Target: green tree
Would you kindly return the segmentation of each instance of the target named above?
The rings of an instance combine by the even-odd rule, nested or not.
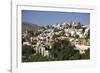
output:
[[[41,54],[39,54],[32,56],[32,57],[30,61],[32,62],[45,61],[49,61],[50,59],[48,57],[40,55]]]
[[[80,59],[90,59],[90,49],[89,49],[85,51],[85,54],[81,54],[80,57]]]
[[[73,56],[75,52],[74,47],[68,40],[59,40],[53,44],[53,47],[51,51],[52,55],[53,56],[55,60],[69,60],[71,56]]]
[[[26,46],[22,46],[22,61],[24,62],[25,61],[29,61],[31,59],[29,59],[31,55],[35,53],[35,52],[31,46],[24,45]]]

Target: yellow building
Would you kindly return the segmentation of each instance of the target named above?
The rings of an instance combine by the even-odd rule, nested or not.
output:
[[[90,44],[90,40],[88,39],[76,39],[73,43],[76,45],[82,45],[89,46]]]

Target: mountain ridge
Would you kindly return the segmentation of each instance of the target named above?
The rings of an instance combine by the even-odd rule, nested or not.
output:
[[[39,26],[39,25],[28,22],[22,22],[22,32],[29,31],[37,32],[40,28],[41,30],[41,26]]]

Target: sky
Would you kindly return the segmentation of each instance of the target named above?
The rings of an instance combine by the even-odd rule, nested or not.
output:
[[[30,22],[34,24],[46,26],[44,25],[50,25],[59,23],[68,22],[79,22],[84,25],[89,25],[90,23],[90,14],[88,13],[81,13],[77,12],[79,13],[71,12],[61,12],[47,11],[41,11],[27,10],[22,10],[22,22]]]

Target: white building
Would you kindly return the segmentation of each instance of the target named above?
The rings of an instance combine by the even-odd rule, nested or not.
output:
[[[28,42],[23,42],[23,47],[25,45],[29,46],[32,45]]]
[[[44,51],[44,56],[48,56],[47,57],[49,56],[49,51],[47,50]]]
[[[87,50],[91,47],[90,46],[80,45],[75,45],[75,49],[74,47],[75,50],[79,50],[80,54],[84,54],[86,50]]]

